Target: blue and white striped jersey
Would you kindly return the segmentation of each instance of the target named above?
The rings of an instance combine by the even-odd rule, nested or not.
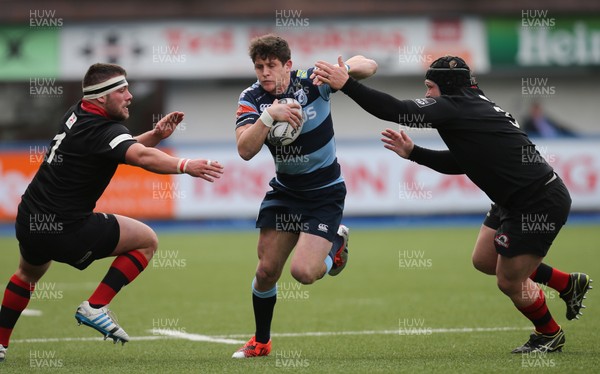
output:
[[[292,143],[286,146],[274,146],[265,141],[274,159],[276,172],[276,180],[285,187],[294,190],[309,190],[323,188],[344,181],[337,160],[330,101],[331,88],[327,85],[315,86],[310,78],[313,68],[306,70],[294,70],[290,72],[290,84],[285,93],[275,96],[263,90],[258,81],[243,91],[239,97],[235,128],[256,122],[264,110],[270,106],[274,100],[287,97],[296,99],[302,107],[306,119],[299,137]]]

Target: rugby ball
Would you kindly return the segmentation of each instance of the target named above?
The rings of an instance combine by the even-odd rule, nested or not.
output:
[[[304,123],[305,119],[302,109],[298,109],[302,117],[302,124],[296,130],[292,125],[287,122],[281,122],[275,121],[267,136],[267,141],[271,144],[275,146],[284,146],[290,144],[296,140],[300,134]],[[292,98],[284,98],[279,100],[279,103],[296,103],[300,105],[298,101]]]

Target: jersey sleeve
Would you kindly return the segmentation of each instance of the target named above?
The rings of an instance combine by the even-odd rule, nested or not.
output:
[[[255,123],[258,119],[260,115],[256,101],[249,92],[249,88],[241,93],[238,101],[238,105],[236,113],[236,129],[241,126]]]
[[[328,84],[323,84],[317,87],[320,95],[323,99],[327,101],[329,100],[332,93],[334,92]],[[310,76],[311,76],[315,68],[310,68],[307,70],[298,70],[297,76],[302,77],[302,78],[307,80],[312,86],[312,81],[310,80]]]
[[[434,150],[428,149],[415,145],[409,157],[409,160],[428,167],[442,174],[463,174],[465,173],[462,167],[457,162],[449,150]]]
[[[119,123],[112,123],[105,126],[103,134],[99,138],[99,142],[96,146],[97,154],[99,155],[121,163],[125,163],[125,154],[129,147],[137,141],[132,136],[127,127]]]
[[[317,87],[321,96],[322,97],[326,100],[329,100],[330,98],[331,93],[333,93],[333,92],[331,88],[328,84],[324,84]]]
[[[388,94],[368,87],[350,77],[341,90],[345,93],[364,109],[371,114],[383,120],[397,123],[411,127],[420,127],[443,128],[452,123],[452,120],[458,118],[459,112],[457,107],[452,100],[442,96],[433,98],[423,98],[411,100],[399,100]]]

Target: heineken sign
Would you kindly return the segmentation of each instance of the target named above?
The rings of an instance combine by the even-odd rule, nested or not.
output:
[[[583,67],[600,65],[600,18],[594,19],[564,19],[560,17],[554,17],[547,12],[537,10],[535,11],[523,11],[520,19],[494,19],[487,22],[489,50],[492,68],[515,67],[568,67],[578,66]]]

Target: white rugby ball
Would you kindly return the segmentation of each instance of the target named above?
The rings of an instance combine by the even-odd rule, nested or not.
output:
[[[287,122],[281,122],[275,121],[267,136],[267,141],[271,144],[275,146],[284,146],[290,144],[296,140],[301,133],[305,118],[303,114],[302,109],[298,109],[302,117],[302,123],[296,130],[292,125]],[[300,105],[298,101],[292,98],[284,98],[279,100],[279,103],[296,103]]]

